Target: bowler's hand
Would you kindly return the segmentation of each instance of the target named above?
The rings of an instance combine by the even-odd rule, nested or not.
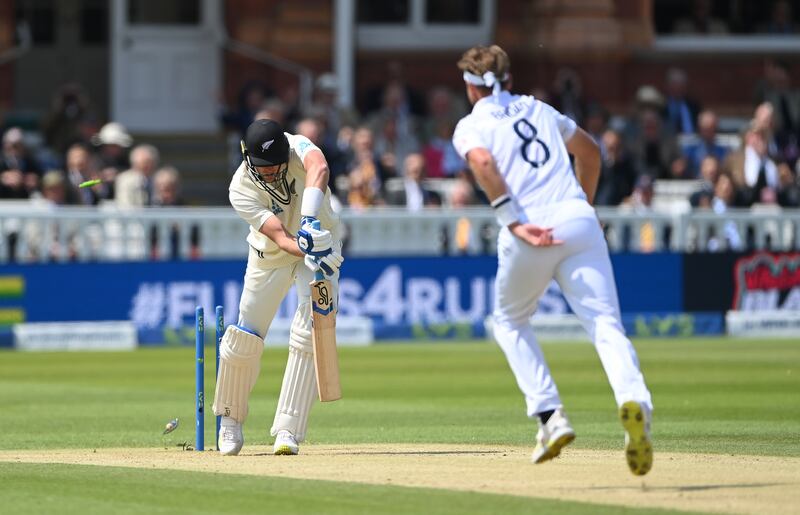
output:
[[[563,240],[554,240],[552,232],[554,228],[545,228],[529,223],[517,223],[509,226],[509,228],[514,235],[530,245],[536,247],[544,247],[564,244]]]

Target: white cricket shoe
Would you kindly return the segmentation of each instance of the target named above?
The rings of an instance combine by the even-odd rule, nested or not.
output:
[[[274,445],[274,455],[297,455],[299,452],[299,445],[294,436],[288,430],[282,430],[277,433]]]
[[[620,406],[619,413],[620,419],[625,430],[625,448],[626,458],[630,471],[635,475],[646,475],[652,467],[653,461],[653,452],[650,434],[651,416],[647,407],[634,401],[627,401]]]
[[[537,464],[542,463],[557,457],[560,453],[561,449],[570,443],[575,439],[575,433],[561,408],[557,408],[545,424],[540,424],[537,436],[537,443],[532,455],[532,461]]]
[[[242,429],[242,425],[234,419],[229,417],[222,417],[220,425],[220,429],[218,439],[219,452],[223,455],[230,456],[238,455],[243,446],[244,441]]]

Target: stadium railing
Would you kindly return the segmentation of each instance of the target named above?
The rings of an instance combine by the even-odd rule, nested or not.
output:
[[[194,208],[151,208],[122,210],[111,207],[45,207],[34,204],[0,201],[0,263],[66,261],[112,261],[221,258],[241,258],[247,255],[247,227],[229,207]],[[800,241],[800,210],[773,208],[728,211],[722,216],[709,211],[675,213],[599,207],[598,212],[612,252],[682,252],[756,249],[785,250],[797,249]],[[486,208],[428,210],[412,213],[400,208],[380,208],[367,211],[342,211],[341,216],[346,228],[345,249],[348,256],[494,254],[497,229],[492,212]]]

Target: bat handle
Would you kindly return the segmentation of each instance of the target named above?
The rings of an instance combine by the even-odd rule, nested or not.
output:
[[[323,280],[324,276],[321,270],[318,265],[318,267],[315,273],[315,280]],[[311,224],[314,229],[318,230],[321,228],[319,220],[314,220]],[[317,258],[316,261],[319,262],[319,258]]]

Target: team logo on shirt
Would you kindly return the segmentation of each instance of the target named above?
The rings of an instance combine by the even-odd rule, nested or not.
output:
[[[273,198],[272,203],[270,210],[276,215],[281,213],[284,211]]]

